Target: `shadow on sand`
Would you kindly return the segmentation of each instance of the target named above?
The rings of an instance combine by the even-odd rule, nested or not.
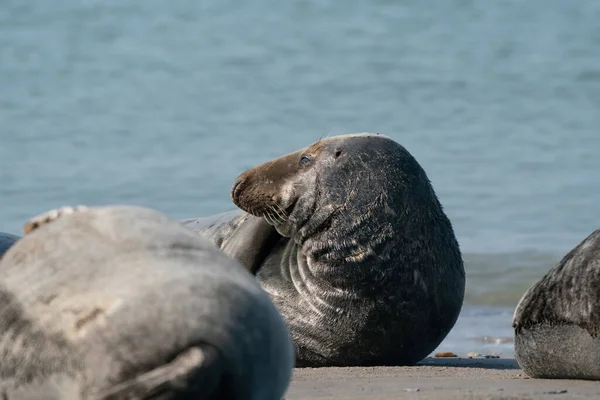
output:
[[[503,358],[492,358],[488,359],[484,358],[467,358],[449,357],[447,358],[426,358],[418,363],[417,366],[427,366],[452,367],[473,368],[496,369],[500,370],[515,369],[521,369],[515,359]]]

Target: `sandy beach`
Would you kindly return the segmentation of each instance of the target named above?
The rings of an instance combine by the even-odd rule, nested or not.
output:
[[[514,359],[452,358],[427,358],[416,366],[410,367],[329,368],[313,368],[295,369],[294,378],[286,396],[285,400],[314,400],[318,399],[365,400],[417,399],[446,400],[462,399],[471,400],[485,400],[550,399],[554,400],[569,399],[600,399],[600,382],[571,380],[553,380],[531,379],[524,374]]]

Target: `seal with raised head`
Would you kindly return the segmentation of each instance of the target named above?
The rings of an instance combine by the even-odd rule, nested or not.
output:
[[[3,355],[0,365],[0,388],[3,398],[12,399],[232,399],[280,400],[289,383],[294,362],[294,352],[288,328],[274,305],[250,273],[207,241],[160,213],[150,209],[128,206],[113,206],[45,213],[26,225],[26,234],[7,251],[0,262],[0,351]]]
[[[600,230],[596,230],[571,251],[543,277],[526,291],[516,308],[513,319],[513,327],[515,331],[515,357],[525,373],[534,378],[575,379],[587,379],[600,380]]]
[[[435,349],[454,326],[462,306],[465,287],[465,273],[459,247],[450,221],[445,214],[424,170],[404,147],[386,136],[372,134],[353,134],[333,137],[316,142],[308,147],[250,169],[236,179],[231,194],[233,201],[243,212],[226,213],[215,217],[182,221],[186,226],[203,235],[255,273],[260,284],[267,291],[287,322],[295,345],[297,366],[336,366],[407,365],[416,363]]]

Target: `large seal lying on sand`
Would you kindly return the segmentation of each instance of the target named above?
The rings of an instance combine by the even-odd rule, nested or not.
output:
[[[570,252],[553,268],[524,294],[515,311],[513,322],[515,333],[515,357],[526,374],[535,378],[600,379],[600,229],[589,236]]]
[[[259,282],[269,294],[288,323],[296,349],[297,366],[410,365],[424,358],[438,346],[454,325],[462,306],[465,286],[465,274],[460,251],[450,222],[440,204],[424,170],[405,148],[385,136],[369,134],[339,136],[321,140],[306,148],[253,168],[238,177],[231,192],[233,202],[245,212],[233,212],[214,217],[183,221],[185,225],[205,236],[256,274]]]
[[[40,217],[28,226],[31,231],[9,249],[0,263],[0,382],[3,399],[262,399],[280,400],[289,382],[294,361],[293,346],[284,320],[251,274],[208,242],[176,222],[155,211],[138,207],[119,206],[77,210],[55,218]]]

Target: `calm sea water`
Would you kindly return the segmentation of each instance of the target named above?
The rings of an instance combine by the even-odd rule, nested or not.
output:
[[[512,353],[512,343],[495,343],[511,336],[511,313],[523,291],[600,224],[600,156],[600,3],[596,0],[567,1],[555,0],[345,1],[308,0],[235,2],[225,0],[128,2],[123,0],[1,1],[0,11],[0,230],[18,234],[27,217],[61,205],[126,203],[154,207],[176,218],[203,216],[232,209],[228,194],[233,178],[251,166],[310,144],[322,135],[369,131],[388,135],[408,148],[426,169],[459,237],[468,273],[467,299],[460,321],[439,350]]]

